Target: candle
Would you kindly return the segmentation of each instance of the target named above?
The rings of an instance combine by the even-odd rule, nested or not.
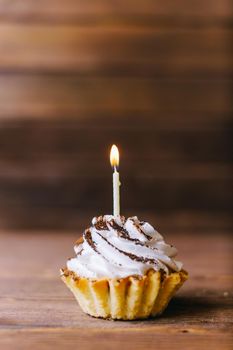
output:
[[[115,216],[120,215],[120,182],[118,169],[119,163],[119,153],[118,149],[116,145],[113,145],[111,149],[110,156],[110,160],[111,166],[112,166],[114,171],[113,174],[113,215]]]

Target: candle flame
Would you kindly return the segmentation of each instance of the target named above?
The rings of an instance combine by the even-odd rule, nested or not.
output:
[[[116,145],[112,145],[110,155],[110,162],[113,168],[114,167],[118,167],[119,165],[119,153],[118,149]]]

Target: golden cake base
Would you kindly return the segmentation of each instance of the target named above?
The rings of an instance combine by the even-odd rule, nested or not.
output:
[[[175,293],[188,278],[188,274],[183,270],[179,272],[174,272],[167,276],[158,271],[150,270],[143,276],[131,276],[119,279],[110,279],[105,278],[97,280],[79,277],[69,270],[61,270],[61,278],[74,295],[83,311],[91,316],[105,318],[128,320],[143,319],[161,314],[168,304],[170,300]]]

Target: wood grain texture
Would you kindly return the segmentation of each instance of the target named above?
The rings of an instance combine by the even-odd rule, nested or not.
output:
[[[232,73],[232,57],[230,49],[232,29],[215,26],[195,28],[177,28],[158,25],[150,26],[109,25],[83,26],[67,25],[17,24],[11,24],[1,23],[0,28],[0,71],[9,70],[31,72],[75,72],[81,75],[99,75],[157,77],[197,77],[201,78],[211,76],[228,78]]]
[[[53,124],[37,122],[33,123],[23,123],[19,120],[0,127],[0,154],[2,160],[6,159],[18,161],[49,161],[53,159],[56,161],[85,164],[87,172],[90,167],[99,166],[107,169],[109,164],[109,153],[112,142],[118,142],[122,157],[122,166],[127,168],[130,161],[130,166],[137,167],[134,161],[141,162],[146,161],[153,171],[154,164],[149,163],[155,161],[192,162],[197,164],[216,162],[221,162],[218,167],[222,167],[222,163],[230,160],[231,130],[227,127],[231,124],[226,120],[221,124],[227,124],[220,129],[221,121],[207,121],[206,126],[200,126],[196,130],[191,127],[183,128],[179,125],[165,125],[170,122],[168,118],[164,122],[164,126],[160,127],[160,121],[152,117],[150,123],[142,128],[136,128],[133,116],[128,126],[124,124],[124,118],[116,118],[99,124],[94,116],[87,124],[79,120],[74,122],[65,121],[61,127],[54,120]],[[186,124],[195,122],[190,117]],[[141,125],[145,124],[145,120],[141,119]],[[144,171],[138,167],[137,172]],[[131,142],[135,140],[140,140],[140,142]],[[80,168],[81,172],[86,170]]]
[[[73,254],[72,249],[73,242],[77,239],[77,235],[70,232],[64,232],[58,236],[56,232],[48,234],[47,232],[5,232],[0,233],[0,269],[1,277],[0,292],[1,296],[0,301],[1,314],[0,321],[0,346],[5,350],[42,349],[70,349],[79,344],[80,349],[118,349],[123,346],[127,348],[144,349],[153,349],[157,346],[162,349],[170,349],[171,343],[174,349],[186,348],[191,349],[198,349],[204,346],[208,349],[229,350],[232,344],[231,332],[232,326],[232,288],[233,278],[231,264],[231,241],[228,231],[217,231],[208,235],[203,231],[198,234],[191,232],[187,235],[178,232],[174,235],[166,235],[166,240],[173,243],[179,248],[179,258],[185,262],[185,266],[190,274],[190,278],[162,316],[153,320],[128,322],[113,322],[92,318],[82,313],[72,295],[59,279],[58,272],[60,267],[64,265],[67,257]],[[82,229],[88,224],[80,219],[79,224]]]
[[[180,214],[179,226],[184,230],[191,227],[225,228],[230,226],[232,156],[231,152],[232,106],[231,96],[232,84],[232,9],[228,0],[184,1],[151,0],[139,1],[127,0],[121,3],[98,0],[91,3],[78,0],[43,0],[37,3],[31,0],[12,1],[0,0],[0,227],[9,228],[76,228],[76,215],[84,216],[88,213],[109,212],[112,200],[111,177],[108,152],[111,143],[118,143],[121,153],[122,207],[125,212],[143,212],[149,208],[151,212],[159,212],[168,228],[173,226],[163,217],[171,216],[173,211]],[[195,213],[202,211],[202,220],[197,225]]]
[[[111,181],[111,170],[109,164],[109,150],[113,139],[121,148],[122,209],[134,212],[148,209],[157,211],[186,210],[203,210],[207,212],[229,212],[231,205],[231,134],[227,127],[223,128],[221,118],[211,123],[209,119],[197,121],[191,115],[188,121],[178,120],[167,126],[167,120],[148,118],[148,124],[137,118],[126,126],[122,118],[111,119],[103,118],[101,125],[96,121],[96,117],[84,119],[78,117],[71,120],[52,120],[22,121],[18,119],[10,121],[2,121],[0,131],[0,227],[10,227],[35,228],[36,226],[50,228],[73,228],[76,224],[76,212],[92,211],[94,215],[97,207],[99,213],[111,211],[112,194]],[[136,143],[131,140],[141,140]],[[39,223],[36,216],[40,217]]]
[[[83,78],[73,75],[74,76],[53,75],[44,77],[40,75],[26,75],[2,74],[0,77],[0,118],[6,118],[18,116],[24,116],[32,118],[43,115],[45,117],[70,115],[88,112],[96,113],[112,111],[119,114],[124,111],[141,113],[154,111],[152,113],[169,112],[179,112],[185,114],[190,112],[203,113],[232,113],[232,106],[230,96],[232,82],[227,80],[216,80],[214,83],[209,80],[200,81],[174,80],[167,80],[116,78]]]
[[[19,206],[2,203],[0,207],[1,212],[0,221],[0,228],[7,230],[45,230],[43,229],[52,230],[56,229],[58,233],[62,230],[77,230],[78,222],[82,221],[89,222],[91,218],[98,214],[104,214],[104,209],[99,207],[85,210],[72,207],[58,207],[40,206],[23,204]],[[183,232],[188,235],[190,231],[194,231],[198,234],[200,232],[213,233],[220,230],[227,231],[232,230],[232,216],[230,211],[205,211],[181,209],[165,210],[161,210],[157,200],[152,209],[148,212],[145,207],[137,210],[137,215],[142,218],[152,221],[156,218],[156,222],[157,228],[163,227],[166,232],[170,233]],[[124,208],[124,215],[129,216],[135,215],[135,208]],[[111,209],[108,202],[105,212],[109,213]]]
[[[190,18],[194,18],[195,20],[204,18],[205,22],[207,18],[223,19],[231,17],[231,10],[230,1],[226,0],[219,1],[215,0],[198,1],[190,0],[188,3],[184,0],[174,0],[173,2],[161,0],[146,0],[142,2],[139,0],[134,1],[130,0],[124,1],[119,7],[119,3],[100,0],[95,1],[90,4],[79,0],[66,0],[66,2],[59,0],[41,0],[39,5],[32,0],[22,0],[20,1],[14,0],[10,2],[6,0],[0,0],[0,8],[2,17],[12,20],[33,21],[39,21],[46,20],[58,22],[63,21],[88,21],[107,20],[111,19],[112,21],[133,20],[142,18],[148,20],[151,18],[155,19],[154,16],[158,19],[159,17],[166,18],[166,17],[180,20],[180,18],[187,18],[190,22]]]
[[[121,179],[124,186],[122,190],[122,207],[124,208],[141,210],[149,207],[154,209],[169,210],[173,208],[180,209],[185,208],[189,210],[211,210],[215,211],[220,210],[228,210],[231,204],[231,193],[230,189],[231,179],[209,179],[205,180],[191,179],[183,179],[179,181],[171,179],[141,178],[132,175],[126,177],[122,175]],[[51,180],[43,183],[38,181],[1,181],[1,190],[0,199],[1,205],[9,208],[12,206],[20,207],[26,205],[29,209],[33,206],[37,207],[70,208],[74,207],[77,210],[87,210],[91,207],[93,209],[99,206],[99,211],[104,212],[108,212],[111,210],[112,196],[111,176],[105,179],[98,179],[97,176],[93,182],[88,178],[80,178],[77,176],[72,179]],[[155,197],[159,203],[156,205]]]

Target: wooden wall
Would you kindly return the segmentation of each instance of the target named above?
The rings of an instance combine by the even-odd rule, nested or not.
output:
[[[232,15],[230,2],[223,0],[173,0],[115,1],[97,0],[92,2],[78,0],[0,1],[0,227],[15,228],[75,228],[80,218],[111,211],[111,169],[109,163],[109,150],[112,143],[118,144],[121,152],[122,204],[124,213],[159,217],[158,221],[169,229],[207,226],[211,229],[230,226],[231,176],[231,118],[232,112],[231,91],[233,67],[232,62]]]

